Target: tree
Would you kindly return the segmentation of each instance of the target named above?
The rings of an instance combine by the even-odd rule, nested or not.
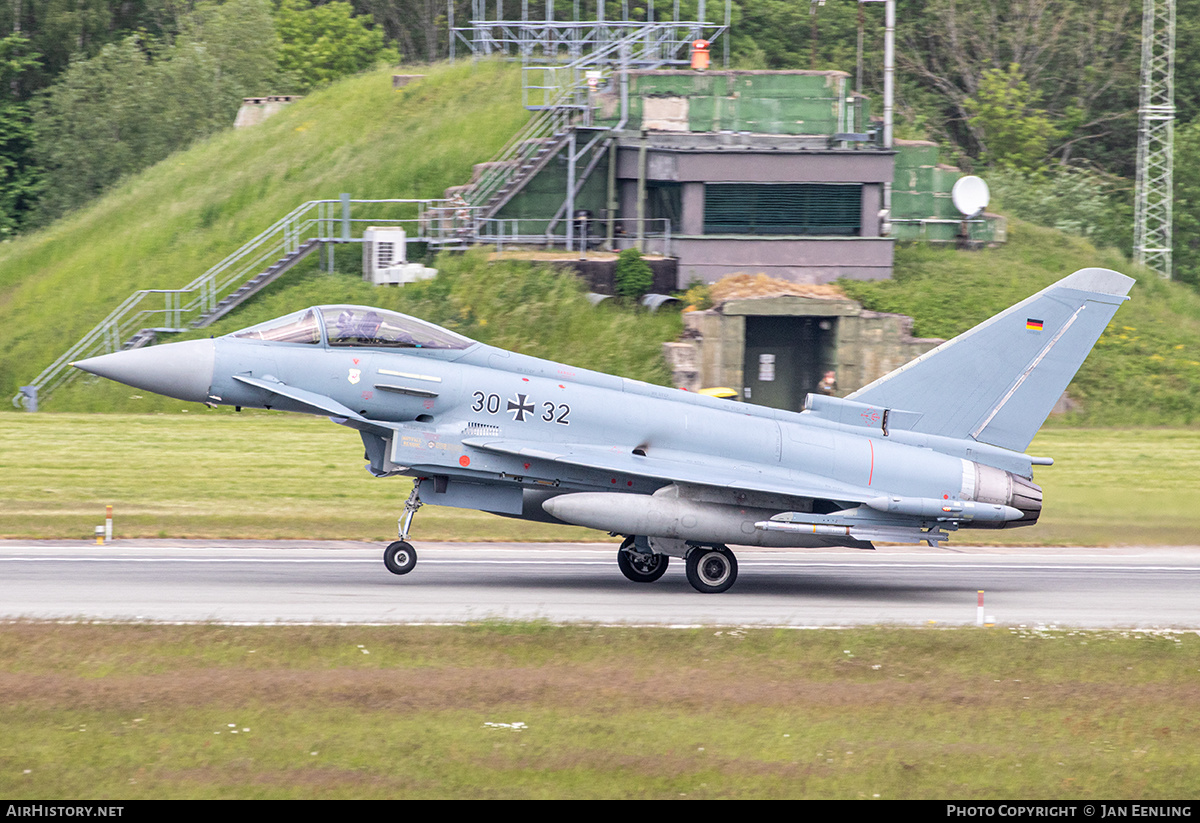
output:
[[[448,19],[446,0],[353,0],[354,9],[359,15],[370,15],[383,30],[386,42],[393,43],[398,49],[403,62],[425,61],[432,62],[447,56]],[[472,7],[461,0],[456,0],[456,25],[464,25],[470,19]]]
[[[1079,158],[1094,161],[1123,176],[1133,177],[1136,154],[1137,130],[1136,116],[1140,54],[1140,4],[1125,0],[914,0],[905,3],[897,25],[897,73],[935,93],[941,104],[940,116],[930,118],[942,139],[960,147],[967,155],[978,156],[985,137],[973,121],[965,101],[976,98],[986,72],[1018,64],[1031,89],[1040,94],[1048,118],[1068,120],[1060,138],[1049,147],[1064,163]]]
[[[1133,212],[1132,203],[1132,184],[1124,179],[1083,168],[1056,164],[1045,170],[1024,171],[1012,166],[997,167],[990,172],[987,179],[992,196],[993,210],[1000,209],[1023,220],[1087,238],[1097,245],[1117,247],[1123,254],[1131,253]]]
[[[141,31],[146,38],[169,39],[178,31],[180,18],[192,4],[169,0],[0,0],[0,18],[13,32],[23,34],[31,43],[31,52],[40,57],[38,67],[22,76],[17,93],[20,100],[28,100],[33,93],[52,84],[72,62],[93,57],[106,45],[118,42],[130,34]]]
[[[1200,121],[1193,122],[1175,129],[1173,188],[1173,254],[1174,278],[1195,286],[1200,286]]]
[[[248,96],[264,96],[275,92],[279,79],[278,52],[279,45],[270,0],[227,0],[223,3],[207,2],[198,4],[192,14],[185,19],[181,39],[201,43],[216,61],[229,94],[237,99]]]
[[[381,61],[398,62],[399,57],[393,48],[385,48],[382,30],[373,28],[366,17],[354,17],[351,4],[338,0],[313,8],[306,0],[281,0],[275,18],[279,39],[278,57],[280,70],[291,75],[296,91],[306,91],[318,85],[368,69]]]
[[[123,175],[138,168],[138,158],[159,156],[151,147],[149,126],[160,113],[153,111],[149,94],[149,61],[135,35],[118,44],[105,46],[95,58],[73,62],[41,102],[35,115],[38,157],[47,171],[47,188],[39,206],[40,220],[52,219],[96,196]]]
[[[620,252],[614,271],[614,279],[615,291],[619,297],[635,301],[648,292],[653,284],[653,273],[649,265],[642,257],[640,251],[636,248],[629,248]]]
[[[268,92],[274,79],[274,28],[265,0],[230,0],[224,4],[202,3],[182,23],[180,34],[170,43],[133,34],[116,44],[105,45],[94,58],[76,60],[40,100],[34,118],[37,139],[36,154],[46,172],[46,185],[38,208],[40,221],[51,220],[99,195],[124,176],[146,168],[196,140],[232,124],[243,95]]]
[[[25,222],[39,190],[40,170],[33,155],[33,130],[28,104],[17,99],[12,90],[19,89],[19,77],[38,66],[38,59],[31,55],[29,41],[19,33],[0,39],[0,237],[17,233]]]
[[[982,148],[981,159],[990,164],[999,164],[1026,171],[1034,171],[1042,167],[1049,153],[1050,146],[1063,132],[1051,122],[1045,111],[1037,107],[1041,95],[1030,88],[1018,65],[1013,62],[1006,70],[990,69],[984,72],[976,95],[964,99],[963,106],[979,136]]]

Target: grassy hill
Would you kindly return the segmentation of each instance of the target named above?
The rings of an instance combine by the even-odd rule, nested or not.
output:
[[[519,102],[519,71],[502,64],[482,62],[428,68],[426,79],[398,91],[391,89],[389,72],[376,72],[340,82],[303,99],[257,127],[220,134],[122,184],[106,197],[36,234],[0,245],[0,390],[11,396],[136,288],[178,288],[305,200],[332,198],[349,191],[355,198],[432,197],[469,178],[472,164],[489,158],[527,117]],[[1200,296],[1186,287],[1162,282],[1111,250],[1099,250],[1085,241],[1012,220],[1007,246],[969,253],[916,245],[898,248],[895,280],[843,285],[869,308],[912,315],[919,336],[950,337],[1082,266],[1105,266],[1138,276],[1140,282],[1070,389],[1082,408],[1064,418],[1070,423],[1188,425],[1197,422],[1200,405]],[[654,382],[668,380],[658,347],[679,334],[679,316],[636,314],[614,307],[590,308],[577,281],[528,265],[490,266],[481,254],[439,257],[440,278],[401,289],[372,287],[360,281],[358,248],[341,249],[338,275],[322,274],[312,258],[227,319],[192,336],[219,334],[309,305],[332,302],[369,303],[415,314],[495,345]],[[187,404],[141,394],[105,381],[80,380],[43,403],[46,410],[178,411]]]

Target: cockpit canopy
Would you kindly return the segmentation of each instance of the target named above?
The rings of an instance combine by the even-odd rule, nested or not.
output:
[[[400,313],[363,306],[347,305],[335,305],[310,308],[232,333],[229,337],[277,342],[321,345],[336,347],[408,348],[460,350],[470,347],[474,341],[440,327]]]

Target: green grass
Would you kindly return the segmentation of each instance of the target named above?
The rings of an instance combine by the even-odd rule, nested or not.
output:
[[[1200,639],[1194,633],[1003,630],[862,629],[849,631],[673,630],[491,623],[454,627],[262,627],[15,624],[0,626],[0,699],[6,722],[0,746],[0,794],[10,800],[180,798],[724,798],[1191,799],[1200,791],[1200,724],[1193,712],[1200,680]]]
[[[405,478],[372,478],[363,468],[362,447],[357,433],[319,418],[275,412],[225,412],[203,409],[185,414],[124,415],[54,414],[0,415],[0,537],[87,538],[102,520],[105,505],[115,505],[115,532],[122,537],[271,538],[389,540],[411,485]],[[1045,488],[1046,508],[1038,526],[1008,531],[962,530],[951,539],[951,546],[991,544],[1074,545],[1193,545],[1200,542],[1200,511],[1188,502],[1200,498],[1200,431],[1193,429],[1048,429],[1035,440],[1030,453],[1055,457],[1056,466],[1038,468],[1034,479]],[[421,541],[603,540],[603,533],[578,528],[529,523],[470,511],[426,506],[417,514],[413,536]]]
[[[317,418],[273,412],[217,413],[202,409],[199,414],[147,415],[38,414],[1,416],[5,447],[1,454],[0,535],[85,537],[103,517],[105,505],[114,505],[115,533],[128,537],[218,537],[391,540],[412,482],[406,478],[373,478],[365,470],[358,433]],[[480,540],[595,540],[605,535],[579,528],[530,524],[473,511],[424,507],[418,516],[417,539]]]

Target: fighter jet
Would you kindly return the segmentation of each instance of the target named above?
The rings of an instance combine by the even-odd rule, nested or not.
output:
[[[418,557],[409,539],[414,514],[423,503],[485,511],[518,518],[583,526],[625,537],[616,555],[620,571],[631,581],[647,583],[660,579],[672,558],[684,560],[688,582],[701,593],[725,592],[736,582],[738,563],[728,544],[758,547],[873,547],[873,541],[939,545],[960,528],[1001,529],[1034,525],[1044,498],[1031,469],[1054,461],[1023,453],[1133,285],[1133,279],[1106,269],[1086,268],[1069,276],[844,398],[810,393],[801,412],[761,407],[639,382],[494,348],[411,316],[357,305],[316,306],[214,339],[184,341],[95,357],[73,364],[84,371],[182,400],[321,415],[360,433],[370,474],[416,478],[399,520],[399,539],[385,548],[384,566],[398,576],[412,572]]]

